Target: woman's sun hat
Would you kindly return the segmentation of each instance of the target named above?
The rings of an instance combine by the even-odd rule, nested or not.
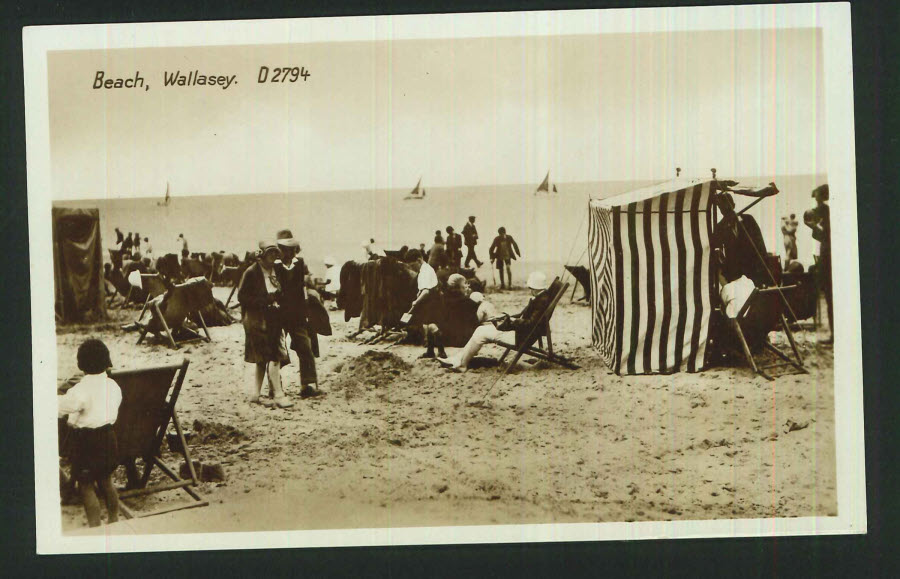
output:
[[[530,274],[528,278],[527,285],[528,288],[534,290],[542,290],[547,289],[548,285],[546,275],[539,271],[535,271]]]

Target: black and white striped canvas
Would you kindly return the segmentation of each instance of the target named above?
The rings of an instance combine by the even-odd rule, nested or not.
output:
[[[592,274],[593,344],[609,367],[619,374],[671,373],[684,369],[691,373],[703,368],[711,304],[710,242],[712,227],[710,181],[686,183],[682,181],[645,189],[610,199],[590,202],[589,242]]]

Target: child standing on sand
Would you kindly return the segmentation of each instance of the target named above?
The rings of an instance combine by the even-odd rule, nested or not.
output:
[[[89,525],[95,527],[101,524],[100,507],[94,484],[101,488],[106,502],[109,523],[116,522],[118,517],[118,498],[111,476],[117,465],[117,441],[113,428],[122,398],[120,387],[105,374],[112,365],[108,348],[101,340],[87,339],[79,348],[77,354],[78,367],[85,375],[76,385],[68,389],[64,395],[58,397],[58,413],[60,417],[67,415],[70,428],[72,476],[78,484]]]

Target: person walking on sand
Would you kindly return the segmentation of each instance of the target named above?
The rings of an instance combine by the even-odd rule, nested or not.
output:
[[[280,305],[281,325],[291,340],[291,347],[298,356],[301,384],[300,397],[305,398],[318,394],[317,385],[318,381],[313,346],[313,340],[317,339],[314,333],[309,327],[307,305],[306,283],[310,273],[303,259],[299,257],[300,245],[289,229],[278,231],[276,238],[276,243],[282,254],[281,262],[276,262],[274,268],[281,285],[281,293],[278,299]]]
[[[484,264],[477,257],[475,253],[475,246],[477,245],[478,233],[475,224],[476,216],[469,216],[468,221],[463,228],[462,233],[467,251],[466,259],[465,260],[464,265],[467,269],[471,261],[475,262],[476,266],[480,268]]]
[[[144,255],[147,257],[153,258],[153,249],[152,245],[149,241],[149,237],[145,237],[144,240],[144,244],[145,248],[144,251]]]
[[[281,295],[280,283],[275,273],[275,261],[281,257],[281,252],[275,243],[260,240],[257,261],[248,267],[241,279],[238,292],[238,301],[242,310],[242,323],[245,334],[244,361],[256,366],[248,402],[270,407],[276,405],[281,408],[289,408],[294,404],[285,396],[280,379],[280,367],[290,364],[281,323],[281,314],[278,300]],[[263,380],[267,374],[270,387],[269,395],[275,400],[263,396],[261,391]]]
[[[505,227],[501,226],[498,230],[498,236],[495,237],[489,251],[489,259],[495,262],[500,275],[501,285],[501,289],[505,289],[504,276],[504,269],[507,273],[508,285],[512,289],[511,261],[522,255],[515,240],[509,235],[507,235]]]
[[[182,247],[182,256],[186,251],[189,256],[189,247],[188,242],[182,233],[179,233],[178,237],[177,237],[176,241],[181,243]]]

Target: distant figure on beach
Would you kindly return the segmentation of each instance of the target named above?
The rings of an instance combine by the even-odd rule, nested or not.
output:
[[[475,224],[476,216],[469,216],[468,221],[464,226],[462,232],[467,250],[467,253],[464,265],[467,269],[471,261],[474,261],[479,269],[483,264],[483,262],[479,261],[475,253],[475,246],[477,245],[478,233]]]
[[[429,260],[428,259],[428,252],[425,247],[425,243],[420,243],[419,246],[419,251],[425,261]],[[408,262],[413,261],[408,254],[406,261]]]
[[[798,254],[796,238],[796,233],[799,225],[795,215],[791,213],[789,217],[782,217],[781,230],[783,234],[785,250],[785,262],[786,264],[797,259]]]
[[[182,256],[186,251],[189,256],[189,246],[187,240],[181,232],[178,236],[176,241],[181,243],[182,247]]]
[[[281,293],[280,283],[274,269],[275,261],[283,255],[274,242],[260,241],[257,261],[248,267],[241,279],[238,291],[238,301],[241,306],[245,340],[244,361],[255,365],[255,372],[249,395],[249,403],[271,407],[275,405],[286,408],[294,405],[284,394],[280,376],[281,367],[290,363],[281,324],[281,314],[278,299]],[[269,398],[262,392],[263,379],[267,376],[270,387]]]
[[[813,239],[819,242],[819,255],[816,265],[816,278],[819,288],[825,295],[830,335],[825,343],[833,343],[834,337],[831,254],[830,235],[830,208],[827,202],[830,196],[828,183],[813,189],[812,196],[816,201],[816,207],[804,212],[804,222],[812,231]]]
[[[522,255],[515,240],[509,235],[507,235],[505,227],[501,226],[498,230],[498,236],[494,239],[489,251],[489,259],[495,262],[500,274],[501,285],[501,289],[505,289],[506,285],[504,282],[504,270],[506,271],[508,280],[509,287],[512,288],[511,261]]]
[[[122,243],[121,250],[123,254],[126,253],[130,254],[133,246],[133,241],[132,234],[130,231],[125,237]]]
[[[450,370],[458,372],[465,372],[469,364],[485,344],[501,342],[512,344],[519,344],[524,335],[531,332],[553,298],[548,290],[549,286],[545,273],[535,271],[531,273],[528,278],[527,284],[532,296],[525,307],[518,316],[511,316],[504,314],[502,318],[485,319],[488,323],[482,323],[478,326],[470,339],[457,356],[439,362]],[[481,313],[485,315],[492,311],[487,305]]]
[[[447,226],[446,231],[447,232],[446,245],[447,254],[450,265],[459,268],[461,264],[462,256],[462,236],[454,231],[453,226]]]
[[[134,252],[138,252],[140,251],[141,243],[141,238],[139,233],[135,232],[133,240],[133,250]]]
[[[428,252],[428,263],[435,271],[448,266],[450,262],[449,261],[447,250],[442,237],[438,230],[434,239],[434,243]]]
[[[123,243],[124,237],[119,227],[115,227],[116,239],[116,243],[117,249],[121,249],[121,244]]]
[[[144,255],[152,259],[153,257],[153,248],[147,237],[144,237]]]

